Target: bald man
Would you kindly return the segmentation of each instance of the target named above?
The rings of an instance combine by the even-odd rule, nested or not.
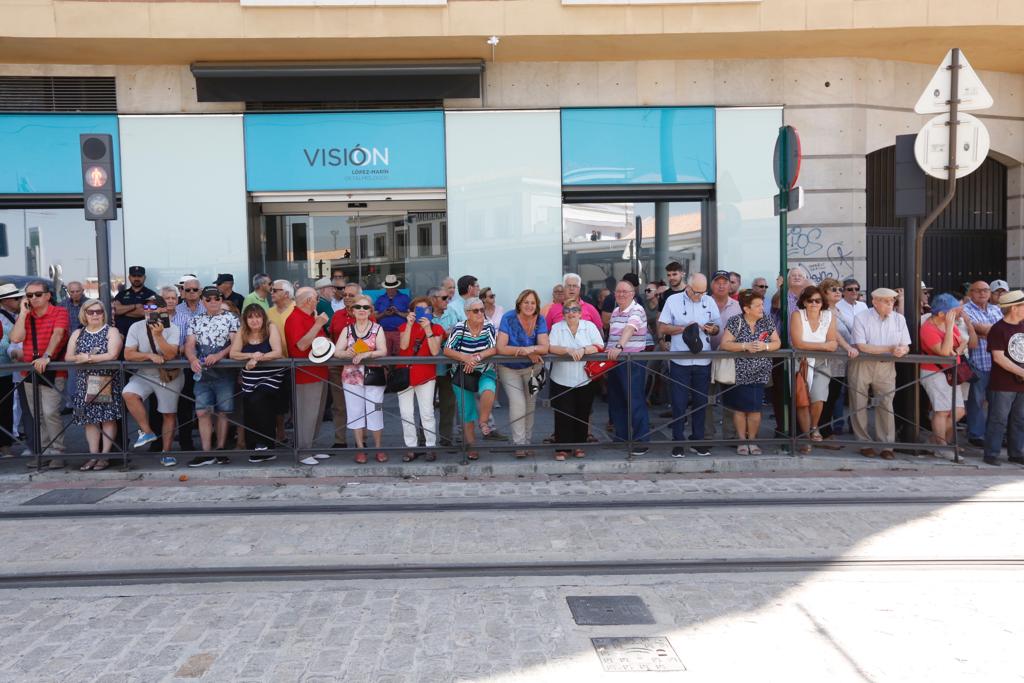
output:
[[[322,365],[302,364],[295,367],[295,390],[296,402],[293,408],[295,442],[298,449],[311,449],[323,416],[326,399],[325,383],[328,377],[328,368]],[[312,287],[302,287],[296,291],[294,308],[285,321],[285,330],[289,358],[307,358],[314,338],[326,336],[323,330],[329,319],[325,312],[316,313],[318,294]],[[323,453],[311,454],[306,452],[300,460],[302,464],[313,465],[330,456]]]

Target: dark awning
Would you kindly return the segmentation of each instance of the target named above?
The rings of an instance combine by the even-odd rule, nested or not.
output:
[[[198,101],[203,102],[383,102],[441,100],[451,98],[480,98],[484,63],[480,60],[457,61],[309,63],[195,63],[190,66],[196,80]]]

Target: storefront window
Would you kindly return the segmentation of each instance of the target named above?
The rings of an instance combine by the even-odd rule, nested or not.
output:
[[[4,226],[7,250],[5,256],[0,257],[0,280],[5,275],[27,275],[49,280],[51,267],[60,267],[62,282],[79,281],[84,284],[87,296],[97,296],[98,288],[94,224],[85,220],[82,209],[25,208],[0,210],[0,225]],[[113,292],[125,281],[124,239],[121,220],[109,222],[111,286]]]
[[[602,288],[613,289],[615,282],[628,272],[638,272],[643,283],[664,278],[667,262],[678,261],[687,273],[699,272],[702,267],[702,209],[700,201],[668,202],[669,226],[668,254],[665,263],[655,263],[655,202],[595,203],[566,203],[563,208],[563,261],[566,272],[576,272],[582,277],[584,293],[594,298]]]
[[[392,273],[401,279],[403,289],[419,294],[440,283],[447,274],[447,250],[441,238],[446,215],[444,211],[400,211],[378,212],[371,211],[339,214],[287,215],[266,215],[262,217],[258,242],[261,246],[260,261],[251,265],[254,272],[266,272],[274,277],[306,284],[340,271],[351,281],[357,282],[366,290],[382,290],[384,277]]]

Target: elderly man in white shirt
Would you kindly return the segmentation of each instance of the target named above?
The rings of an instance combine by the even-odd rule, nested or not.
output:
[[[850,389],[851,419],[855,436],[861,441],[870,441],[867,413],[869,390],[873,391],[879,402],[875,413],[875,440],[882,443],[892,443],[896,439],[893,400],[896,384],[896,370],[894,362],[862,358],[852,363],[848,371],[850,378]],[[887,288],[877,288],[872,293],[872,307],[856,316],[853,331],[853,342],[861,353],[873,355],[890,355],[898,359],[909,353],[910,337],[905,318],[894,311],[896,292]],[[889,460],[896,458],[890,446],[882,446],[880,457]],[[874,448],[866,447],[860,450],[863,456],[872,457],[878,454]]]

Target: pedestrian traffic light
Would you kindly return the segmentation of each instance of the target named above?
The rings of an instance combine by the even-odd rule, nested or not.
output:
[[[80,144],[83,179],[83,197],[86,220],[113,220],[117,218],[114,179],[114,170],[112,138],[110,134],[80,134]]]

